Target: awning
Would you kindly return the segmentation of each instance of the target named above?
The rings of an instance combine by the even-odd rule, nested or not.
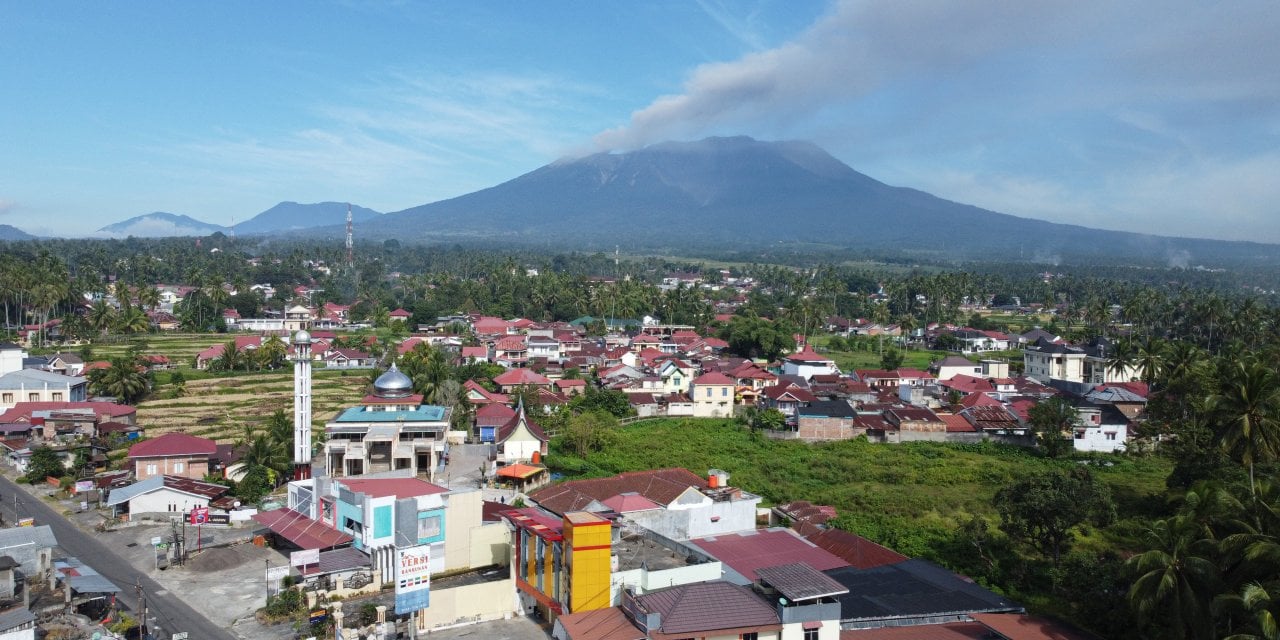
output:
[[[326,549],[351,543],[353,539],[350,535],[336,530],[318,521],[313,520],[302,514],[286,507],[252,515],[252,519],[286,540],[302,549]]]
[[[541,472],[545,471],[545,467],[537,467],[520,463],[504,466],[497,471],[497,475],[501,477],[513,478],[522,480],[527,479]]]

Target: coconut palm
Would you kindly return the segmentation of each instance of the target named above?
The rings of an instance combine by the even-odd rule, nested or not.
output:
[[[1163,624],[1166,637],[1176,640],[1206,640],[1212,637],[1213,619],[1209,604],[1220,590],[1221,578],[1216,561],[1216,545],[1213,539],[1205,537],[1203,528],[1186,516],[1176,516],[1166,520],[1157,520],[1147,528],[1146,535],[1152,549],[1128,559],[1126,566],[1136,577],[1128,592],[1128,599],[1138,617],[1145,622]]]
[[[137,292],[138,304],[147,309],[153,311],[158,307],[161,301],[161,295],[159,289],[152,285],[147,285],[139,288]]]
[[[1106,371],[1117,377],[1125,376],[1129,370],[1133,367],[1137,356],[1137,351],[1131,341],[1126,339],[1115,342],[1112,346],[1112,350],[1108,355],[1106,361]]]
[[[1256,582],[1245,585],[1239,592],[1219,595],[1213,602],[1215,611],[1221,616],[1229,616],[1233,622],[1241,622],[1246,630],[1226,636],[1223,640],[1280,640],[1280,597],[1280,593],[1268,589],[1262,584]]]
[[[1255,360],[1237,362],[1226,371],[1218,393],[1211,398],[1209,403],[1210,411],[1223,447],[1234,457],[1249,468],[1251,494],[1256,495],[1254,463],[1272,460],[1280,456],[1280,382],[1272,369]]]
[[[105,337],[114,324],[116,313],[116,309],[103,299],[99,299],[90,306],[87,319],[91,327],[99,331],[101,335]]]
[[[247,472],[260,467],[268,470],[273,484],[290,470],[291,462],[289,453],[282,444],[274,441],[267,434],[261,433],[253,437],[241,459]]]
[[[242,367],[245,359],[244,354],[239,348],[234,339],[225,343],[222,353],[215,362],[217,369],[225,371],[233,371]]]
[[[94,394],[114,397],[124,404],[133,404],[146,395],[150,385],[150,381],[139,361],[131,357],[119,357],[111,360],[109,367],[92,370],[88,375],[90,389]]]
[[[138,307],[133,306],[129,306],[122,309],[117,316],[115,323],[116,328],[123,333],[141,333],[150,330],[150,321],[144,311]]]

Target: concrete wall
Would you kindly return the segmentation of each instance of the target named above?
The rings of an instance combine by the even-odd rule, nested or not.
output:
[[[505,522],[486,524],[472,528],[470,534],[470,551],[469,566],[475,568],[496,565],[509,565],[511,561],[511,535]]]
[[[669,587],[721,579],[722,567],[721,562],[707,562],[658,571],[648,571],[641,568],[611,573],[611,606],[618,606],[621,602],[621,594],[624,586],[630,586],[638,595]]]
[[[1124,450],[1127,440],[1127,425],[1104,425],[1100,427],[1079,428],[1074,431],[1078,435],[1073,440],[1075,450],[1080,451],[1107,452],[1118,452]],[[1114,434],[1114,439],[1108,439],[1107,434]],[[1083,437],[1078,436],[1083,432]]]
[[[480,565],[471,565],[472,553],[472,534],[482,521],[482,495],[480,491],[464,491],[448,495],[445,520],[445,571],[496,564],[491,562]]]
[[[430,606],[422,612],[419,619],[424,625],[419,630],[427,630],[506,618],[519,614],[515,582],[512,577],[504,580],[488,582],[448,589],[432,589],[430,595]],[[485,633],[479,632],[476,637],[484,637]]]
[[[130,513],[135,515],[146,513],[162,513],[173,515],[189,513],[193,507],[208,507],[208,500],[170,489],[164,488],[134,497],[130,501]]]
[[[818,640],[839,640],[840,634],[840,622],[837,620],[824,620],[818,634]],[[804,636],[803,623],[791,623],[784,625],[778,640],[803,640]]]
[[[626,515],[627,519],[670,539],[681,540],[750,530],[755,528],[755,510],[760,499],[717,502],[708,501],[695,506],[637,512]]]
[[[797,421],[797,432],[800,439],[812,441],[838,440],[849,439],[856,435],[853,428],[853,419],[830,417],[809,417],[801,416]]]
[[[158,475],[173,475],[201,481],[208,473],[208,461],[207,456],[194,457],[190,456],[173,456],[169,457],[141,458],[135,459],[135,477],[140,481]],[[156,470],[150,473],[149,469],[153,464]],[[180,464],[182,471],[178,470]]]

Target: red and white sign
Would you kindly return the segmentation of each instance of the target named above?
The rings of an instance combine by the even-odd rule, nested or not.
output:
[[[207,523],[209,519],[209,509],[206,507],[194,507],[190,513],[190,524],[197,525]]]

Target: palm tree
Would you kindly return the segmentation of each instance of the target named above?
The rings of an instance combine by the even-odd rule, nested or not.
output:
[[[119,313],[115,323],[118,330],[124,333],[141,333],[150,330],[150,320],[142,309],[132,306],[128,306]]]
[[[258,467],[265,468],[269,473],[273,484],[281,477],[287,474],[291,466],[290,455],[280,443],[274,441],[266,434],[258,434],[250,441],[241,461],[245,465],[246,472]]]
[[[94,394],[114,397],[126,404],[133,404],[146,395],[150,385],[150,381],[143,368],[136,358],[126,357],[120,357],[112,359],[107,368],[93,370],[88,375],[90,387]]]
[[[216,362],[218,369],[226,371],[233,371],[241,367],[244,362],[244,355],[240,350],[234,339],[225,343],[222,353],[219,357]]]
[[[1221,577],[1215,561],[1216,545],[1213,539],[1206,537],[1202,528],[1185,516],[1176,516],[1166,520],[1157,520],[1147,529],[1146,536],[1152,545],[1151,549],[1128,560],[1125,566],[1137,576],[1128,592],[1128,598],[1139,618],[1145,622],[1163,621],[1168,637],[1177,640],[1198,640],[1212,638],[1213,624],[1209,603],[1214,595],[1220,592]]]
[[[1112,350],[1108,356],[1106,362],[1106,371],[1114,376],[1119,377],[1125,376],[1129,370],[1133,367],[1137,356],[1137,351],[1131,341],[1126,339],[1118,341],[1112,345]]]
[[[280,337],[273,335],[263,341],[254,354],[254,359],[259,368],[267,368],[274,369],[280,366],[283,362],[288,352],[288,348],[281,339]]]
[[[1230,616],[1233,621],[1242,620],[1246,626],[1247,631],[1226,636],[1223,640],[1280,640],[1280,598],[1272,595],[1263,584],[1255,582],[1246,585],[1237,593],[1220,594],[1214,601],[1214,610],[1221,615]]]
[[[1280,386],[1274,371],[1257,360],[1238,362],[1227,370],[1218,393],[1211,398],[1209,405],[1223,447],[1249,469],[1251,495],[1255,495],[1254,462],[1273,460],[1280,455]]]
[[[1164,362],[1165,343],[1157,338],[1149,338],[1137,348],[1134,363],[1137,367],[1143,381],[1150,386],[1155,384],[1161,373]]]
[[[91,327],[99,331],[104,338],[114,323],[116,311],[105,299],[99,299],[92,304],[88,313],[88,321]]]
[[[161,301],[161,295],[159,289],[152,285],[144,285],[137,292],[138,304],[153,312],[159,305]]]

